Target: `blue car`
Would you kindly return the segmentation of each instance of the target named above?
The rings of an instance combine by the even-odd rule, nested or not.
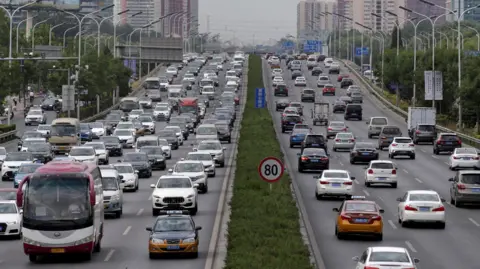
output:
[[[33,173],[40,167],[44,165],[43,163],[28,163],[26,164],[21,164],[18,171],[14,173],[14,188],[18,188],[19,185],[22,180],[29,174]]]
[[[291,134],[290,137],[290,148],[292,148],[295,146],[301,146],[306,136],[310,131],[309,129],[294,129]]]
[[[80,137],[82,142],[86,141],[87,142],[91,142],[93,139],[93,134],[89,125],[90,124],[82,124],[84,123],[80,124]]]

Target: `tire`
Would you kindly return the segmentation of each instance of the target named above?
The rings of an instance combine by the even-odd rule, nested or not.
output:
[[[83,256],[83,260],[86,261],[90,261],[92,258],[92,254],[90,251],[89,253],[85,253]]]
[[[295,147],[290,143],[289,146],[291,148]]]
[[[391,184],[392,188],[397,188],[397,183],[393,183]]]
[[[376,234],[375,239],[378,241],[383,241],[383,233],[381,233],[377,235]]]
[[[365,186],[368,188],[371,187],[371,183],[369,182],[365,182]]]
[[[37,261],[37,255],[33,254],[29,254],[29,261],[32,263],[36,263]]]
[[[204,185],[203,190],[202,188],[202,193],[205,194],[208,192],[208,185]]]
[[[320,196],[315,190],[315,196],[317,200],[321,200],[322,198],[321,194]]]
[[[416,158],[415,154],[414,154],[410,156],[410,159],[415,160],[415,156]]]
[[[439,223],[438,228],[441,229],[445,229],[446,225],[446,224],[444,221],[443,223]]]
[[[338,150],[335,148],[333,148],[333,151],[336,152]]]
[[[149,253],[149,259],[155,259],[156,257],[157,256],[153,253]]]
[[[350,164],[355,164],[355,163],[354,159],[350,159]]]
[[[121,211],[115,212],[115,216],[116,218],[120,218],[122,214],[122,209]]]
[[[299,173],[303,173],[304,172],[303,167],[299,165],[298,167],[298,171]]]
[[[225,167],[225,163],[223,161],[221,164],[220,162],[220,167],[223,167],[221,168]]]
[[[152,216],[158,216],[160,214],[160,210],[158,209],[152,208]]]
[[[197,214],[198,210],[198,205],[197,202],[194,208],[190,210],[190,214],[193,216],[195,216]]]
[[[95,244],[93,252],[97,253],[101,251],[101,240],[99,240],[97,244]]]

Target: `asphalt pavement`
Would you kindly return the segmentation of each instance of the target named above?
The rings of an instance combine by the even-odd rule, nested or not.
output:
[[[349,152],[332,152],[332,140],[329,140],[330,169],[347,169],[355,178],[355,195],[365,196],[369,200],[373,200],[383,209],[384,233],[383,241],[378,242],[364,238],[353,238],[349,240],[338,240],[334,234],[336,213],[331,209],[340,206],[341,200],[327,200],[317,201],[314,194],[316,181],[313,177],[316,173],[298,173],[297,167],[299,148],[289,149],[289,134],[281,134],[280,121],[280,112],[275,112],[274,101],[281,97],[274,97],[271,82],[271,71],[264,60],[264,81],[268,94],[270,111],[273,117],[276,130],[279,134],[281,146],[286,151],[285,161],[292,179],[298,184],[300,193],[299,199],[303,200],[314,235],[327,269],[354,268],[356,264],[351,258],[362,254],[368,246],[396,246],[408,248],[412,256],[420,259],[418,269],[445,269],[449,268],[468,269],[479,268],[478,248],[480,240],[480,213],[478,207],[457,208],[445,202],[447,221],[446,229],[442,230],[420,225],[413,228],[403,228],[397,223],[398,203],[396,199],[404,195],[407,190],[436,190],[445,200],[450,201],[449,190],[451,183],[447,181],[456,173],[449,170],[447,163],[449,155],[433,155],[432,145],[416,145],[416,160],[398,159],[394,160],[398,167],[398,188],[379,187],[365,188],[364,183],[366,164],[350,165],[349,160]],[[389,120],[389,124],[400,127],[404,136],[408,136],[405,120],[391,111],[373,97],[363,88],[363,121],[346,121],[349,131],[354,133],[357,142],[366,141],[376,143],[377,139],[368,139],[366,120],[374,116],[386,116]],[[317,102],[329,102],[332,106],[335,100],[346,94],[346,89],[340,89],[340,85],[337,81],[337,75],[330,75],[330,79],[336,87],[336,96],[322,96],[321,89],[316,86],[317,77],[313,77],[304,64],[303,72],[307,79],[308,87],[317,90]],[[301,87],[295,87],[290,73],[283,62],[284,79],[289,89],[289,101],[300,101]],[[310,113],[314,103],[304,103],[304,120],[312,126],[314,132],[326,134],[326,126],[313,126]],[[343,114],[332,114],[331,120],[344,121]],[[384,150],[380,155],[380,159],[388,160],[388,151]],[[341,74],[350,72],[342,67]],[[357,85],[362,85],[354,78]]]
[[[148,243],[149,235],[145,228],[152,225],[155,219],[152,215],[151,189],[150,184],[156,183],[159,177],[166,174],[168,169],[172,168],[174,164],[193,150],[191,144],[194,139],[195,134],[190,134],[189,139],[177,150],[172,150],[172,159],[167,161],[167,169],[163,171],[153,171],[152,177],[147,179],[141,178],[138,192],[124,193],[124,204],[122,217],[118,219],[106,218],[105,233],[102,243],[102,252],[94,254],[92,260],[88,262],[82,262],[72,259],[60,257],[52,262],[50,258],[46,264],[31,264],[24,253],[21,240],[0,239],[0,267],[16,269],[35,267],[42,267],[51,269],[68,267],[72,269],[78,268],[103,269],[156,269],[160,267],[165,268],[188,269],[203,269],[208,255],[208,248],[212,234],[215,218],[218,215],[216,211],[223,183],[227,176],[226,172],[229,167],[235,165],[231,160],[232,148],[236,143],[236,139],[232,139],[232,144],[223,144],[226,148],[226,166],[222,168],[217,167],[215,178],[209,178],[209,193],[199,195],[199,210],[194,219],[197,225],[202,226],[200,233],[199,257],[195,259],[185,259],[169,258],[157,260],[150,260],[148,256]],[[2,146],[6,147],[8,152],[17,150],[15,141]],[[0,188],[9,188],[13,187],[13,182],[0,182]],[[156,131],[160,131],[166,126],[166,122],[156,122]],[[224,77],[225,72],[220,72],[220,89],[225,84]],[[110,157],[110,163],[115,163],[123,157]],[[188,96],[194,96],[198,94],[197,90],[188,91]],[[181,72],[174,83],[180,83],[183,72]],[[237,120],[234,132],[238,132],[239,120]],[[49,122],[53,121],[54,115],[49,114]],[[124,149],[124,153],[134,151],[134,149]],[[207,113],[213,112],[213,105],[208,109]],[[238,92],[241,100],[243,91],[243,89]],[[220,96],[221,90],[217,90],[216,94]],[[27,130],[36,128],[28,126]],[[236,117],[241,118],[241,114]]]

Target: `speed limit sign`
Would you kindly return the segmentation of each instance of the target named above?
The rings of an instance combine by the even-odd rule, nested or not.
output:
[[[278,158],[272,157],[267,157],[261,161],[258,170],[260,177],[265,181],[271,183],[278,181],[282,176],[284,172],[284,166],[282,162]]]

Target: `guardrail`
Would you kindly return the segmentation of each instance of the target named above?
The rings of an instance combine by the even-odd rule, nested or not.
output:
[[[384,98],[382,94],[383,90],[379,87],[373,84],[369,81],[362,75],[358,71],[354,66],[352,66],[342,59],[337,59],[341,62],[364,84],[369,92],[373,94],[377,99],[383,103],[393,111],[406,119],[408,116],[408,112],[398,107],[397,107]],[[443,126],[436,125],[437,130],[444,132],[455,133],[461,138],[464,143],[472,146],[476,148],[480,148],[480,139],[475,138],[471,136],[449,129]]]
[[[0,144],[14,139],[16,138],[16,134],[18,132],[15,130],[14,130],[0,134]]]

